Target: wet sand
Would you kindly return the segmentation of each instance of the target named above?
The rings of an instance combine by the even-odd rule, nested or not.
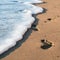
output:
[[[42,7],[46,9],[46,11],[42,14],[37,15],[37,20],[36,20],[38,23],[36,27],[38,30],[39,31],[32,30],[32,28],[30,29],[29,30],[25,35],[23,40],[18,42],[16,46],[8,51],[9,52],[5,53],[1,56],[0,55],[0,60],[60,60],[60,0],[44,0],[45,3],[41,4],[35,4]],[[41,41],[42,39],[49,40],[47,41],[52,42],[52,47],[51,47],[48,49],[43,49],[41,48],[42,42]]]

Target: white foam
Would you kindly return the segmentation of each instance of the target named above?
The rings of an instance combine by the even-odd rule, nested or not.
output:
[[[43,9],[42,8],[31,4],[32,3],[42,3],[42,1],[40,0],[0,0],[0,54],[4,53],[6,51],[10,48],[16,45],[16,42],[22,39],[23,37],[23,36],[27,30],[27,29],[31,27],[32,23],[36,20],[35,19],[32,15],[33,14],[42,13],[43,11]]]

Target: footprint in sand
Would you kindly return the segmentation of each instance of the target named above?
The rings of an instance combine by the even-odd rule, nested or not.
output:
[[[50,21],[53,19],[49,18],[46,20]]]
[[[47,21],[43,21],[45,22],[43,23],[47,23],[48,20],[49,21],[53,20],[50,18],[48,18]]]
[[[51,21],[52,19],[52,18],[48,18],[46,19],[48,20],[43,22],[47,23],[47,21]],[[60,17],[58,14],[57,16],[53,17],[53,19],[57,19],[56,18]]]
[[[51,47],[52,47],[52,43],[44,39],[41,40],[41,41],[43,45],[41,45],[42,50],[43,49],[47,49]]]

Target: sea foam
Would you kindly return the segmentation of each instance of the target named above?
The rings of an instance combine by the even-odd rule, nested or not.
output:
[[[31,3],[42,3],[42,1],[40,0],[0,0],[0,54],[4,53],[6,51],[10,48],[14,46],[15,46],[17,41],[22,39],[24,34],[27,30],[27,29],[31,27],[32,23],[36,20],[35,19],[32,15],[33,14],[42,13],[43,11],[44,10],[40,7],[34,5]]]

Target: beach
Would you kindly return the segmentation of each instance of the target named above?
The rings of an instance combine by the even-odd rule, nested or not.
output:
[[[16,46],[12,48],[8,51],[2,55],[0,56],[0,60],[60,60],[60,0],[42,0],[45,2],[42,4],[37,4],[35,5],[40,6],[44,8],[45,10],[42,14],[38,14],[36,17],[36,23],[37,21],[36,28],[39,30],[37,31],[33,30],[32,28],[28,30],[24,36],[24,37],[21,41],[17,42]],[[52,46],[51,47],[47,49],[42,49],[41,47],[42,43],[41,40],[44,39],[52,43]]]

